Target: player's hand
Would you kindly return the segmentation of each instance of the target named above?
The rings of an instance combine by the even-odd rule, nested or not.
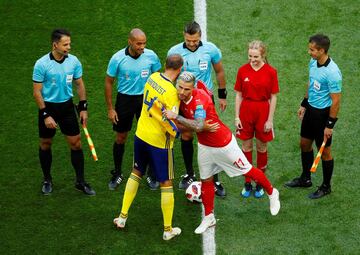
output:
[[[300,109],[299,107],[297,114],[300,121],[301,119],[301,122],[303,118],[305,113],[306,109],[305,107],[300,106]]]
[[[325,138],[328,139],[332,136],[333,131],[334,130],[326,127],[325,126],[324,135],[324,140]]]
[[[264,131],[265,133],[270,132],[273,128],[273,122],[268,120],[267,120],[264,125]]]
[[[80,120],[81,124],[86,126],[87,125],[88,115],[87,111],[82,111],[78,114],[80,115]]]
[[[226,99],[219,99],[219,106],[221,111],[225,111],[226,107],[227,107],[227,103]]]
[[[108,118],[113,124],[117,124],[118,120],[118,117],[116,111],[114,109],[110,109],[109,111],[108,109]]]
[[[211,132],[215,132],[220,128],[220,124],[217,122],[213,123],[209,123],[213,121],[211,120],[206,120],[204,123],[203,131]]]
[[[168,119],[171,120],[175,120],[177,117],[179,115],[170,110],[164,110],[163,112],[163,116]]]
[[[239,130],[241,130],[243,127],[239,117],[236,117],[234,121],[236,131]]]
[[[45,118],[44,122],[46,127],[50,129],[55,129],[57,128],[57,124],[51,116],[50,116],[46,118]]]

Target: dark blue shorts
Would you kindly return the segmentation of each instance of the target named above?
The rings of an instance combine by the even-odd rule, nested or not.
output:
[[[155,147],[145,142],[136,136],[134,138],[134,163],[133,167],[139,171],[144,175],[148,165],[152,168],[156,177],[157,181],[162,182],[174,179],[174,172],[173,149],[163,149]]]
[[[324,135],[324,131],[328,117],[329,117],[329,112],[330,108],[329,107],[324,109],[319,109],[309,106],[308,106],[306,110],[302,121],[301,128],[301,134],[300,132],[301,137],[309,139],[313,141],[315,140],[316,146],[320,147],[323,141]],[[332,137],[328,138],[330,139],[327,139],[326,147],[330,146],[332,141]]]
[[[74,105],[72,99],[62,103],[53,103],[45,102],[46,107],[49,113],[54,120],[59,126],[62,133],[67,136],[75,136],[81,133],[80,132],[77,115],[76,114],[76,110]],[[56,133],[56,129],[50,129],[46,127],[43,119],[40,115],[40,110],[38,116],[39,138],[50,138],[54,137]]]
[[[113,124],[113,130],[119,133],[122,133],[127,132],[131,130],[134,117],[136,117],[136,119],[139,119],[141,112],[143,100],[143,95],[129,95],[118,93],[117,96],[115,107],[115,112],[116,110],[118,116],[118,120],[117,124]]]

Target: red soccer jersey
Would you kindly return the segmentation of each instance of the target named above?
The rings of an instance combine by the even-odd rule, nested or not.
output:
[[[201,132],[197,133],[198,141],[201,144],[212,147],[222,147],[228,144],[231,140],[232,135],[231,131],[219,118],[216,112],[215,107],[210,96],[204,91],[200,89],[194,89],[192,93],[192,97],[188,103],[181,102],[180,106],[180,110],[184,116],[186,118],[190,119],[203,118],[206,120],[212,120],[211,123],[216,122],[220,123],[220,128],[215,132]]]
[[[271,94],[275,94],[279,92],[279,88],[277,75],[277,71],[272,67],[268,64],[265,64],[257,71],[254,70],[249,63],[247,63],[240,67],[238,71],[235,85],[234,90],[241,92],[244,99],[255,101],[265,101],[271,99]]]

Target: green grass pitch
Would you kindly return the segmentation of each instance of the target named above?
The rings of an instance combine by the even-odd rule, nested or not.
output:
[[[192,233],[200,221],[200,206],[187,202],[183,192],[175,189],[174,226],[182,227],[182,235],[169,242],[162,241],[162,220],[159,191],[149,191],[144,181],[130,210],[127,229],[122,232],[115,229],[111,221],[119,212],[125,183],[115,192],[108,190],[109,172],[112,168],[112,145],[114,137],[111,125],[108,121],[104,97],[104,80],[107,64],[113,53],[126,46],[128,33],[132,27],[140,27],[146,32],[148,39],[147,47],[157,52],[163,64],[168,48],[183,40],[182,33],[183,25],[193,18],[193,3],[189,0],[86,1],[0,0],[0,33],[0,99],[1,105],[0,128],[0,254],[202,254],[201,237]],[[222,51],[228,90],[228,109],[219,116],[233,129],[234,99],[233,87],[238,67],[247,61],[247,42],[259,38],[268,45],[270,62],[278,71],[280,90],[275,118],[276,139],[269,144],[269,178],[280,191],[282,208],[278,216],[272,217],[269,212],[267,198],[243,200],[240,196],[243,179],[220,176],[228,192],[226,200],[215,199],[215,211],[219,220],[216,229],[217,254],[359,254],[359,220],[360,202],[357,185],[360,177],[358,166],[360,121],[358,112],[359,84],[360,5],[355,1],[311,0],[286,1],[272,0],[241,1],[231,0],[208,0],[208,39],[218,45]],[[50,50],[50,33],[54,27],[66,27],[72,32],[72,53],[82,61],[89,105],[89,120],[88,127],[98,154],[99,162],[93,161],[84,136],[82,140],[85,154],[86,177],[97,192],[96,197],[87,197],[73,188],[74,172],[71,167],[69,150],[59,131],[53,144],[53,168],[54,190],[51,196],[45,197],[40,194],[42,175],[38,160],[37,108],[32,96],[32,72],[35,61]],[[317,31],[329,35],[332,41],[330,55],[340,67],[343,75],[343,91],[339,120],[335,128],[333,151],[335,162],[332,194],[317,201],[308,200],[306,195],[315,189],[295,190],[285,189],[282,184],[300,173],[299,128],[296,112],[305,90],[308,72],[307,39]],[[132,160],[132,134],[128,140],[123,166],[125,177],[130,173]],[[175,146],[176,186],[184,169],[178,141]],[[314,185],[320,185],[322,178],[321,164],[313,178]]]

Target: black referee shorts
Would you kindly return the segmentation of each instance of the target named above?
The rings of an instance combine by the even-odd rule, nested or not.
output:
[[[118,120],[117,124],[113,124],[113,130],[119,133],[122,133],[130,131],[132,127],[132,123],[135,115],[136,119],[139,119],[141,112],[143,100],[143,95],[129,95],[118,93],[117,96],[115,107],[118,116]]]
[[[80,132],[75,106],[74,105],[72,99],[62,103],[55,103],[45,102],[46,107],[48,112],[55,121],[59,126],[62,133],[67,136],[74,136],[79,134]],[[43,119],[40,115],[40,110],[38,116],[39,138],[50,138],[54,137],[56,133],[56,129],[50,129],[46,127]]]
[[[320,147],[323,141],[324,135],[324,131],[329,115],[330,107],[329,107],[322,109],[318,109],[311,106],[308,106],[305,112],[302,122],[301,127],[301,131],[300,133],[301,137],[306,138],[311,140],[315,140],[316,146]],[[332,137],[329,137],[331,138],[327,140],[326,147],[330,146],[332,141]]]

